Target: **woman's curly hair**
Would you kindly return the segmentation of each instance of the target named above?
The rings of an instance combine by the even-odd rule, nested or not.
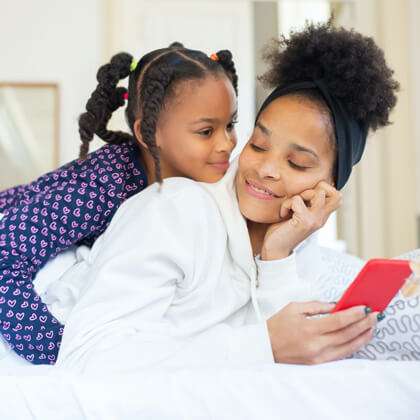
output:
[[[397,100],[396,93],[399,88],[399,84],[393,77],[393,71],[388,66],[385,60],[383,51],[377,46],[373,39],[352,30],[334,27],[331,21],[321,24],[307,24],[304,30],[297,32],[291,32],[290,37],[274,41],[266,50],[262,57],[270,64],[269,70],[258,79],[266,86],[272,88],[302,81],[322,79],[328,87],[330,92],[344,105],[348,113],[365,126],[373,131],[380,127],[390,124],[389,115]],[[305,90],[298,94],[305,96]],[[308,92],[308,96],[313,96],[313,92]]]
[[[100,67],[97,73],[98,85],[91,95],[86,105],[86,112],[79,116],[79,132],[82,143],[80,149],[80,159],[86,158],[89,148],[89,144],[95,134],[107,143],[118,144],[133,140],[133,134],[119,131],[109,131],[107,126],[113,112],[126,103],[124,97],[128,94],[127,106],[125,111],[129,127],[134,134],[134,122],[141,118],[141,136],[155,162],[155,176],[157,181],[161,181],[159,149],[156,145],[155,136],[158,120],[161,112],[167,102],[176,92],[175,88],[179,83],[191,80],[203,79],[209,74],[227,76],[231,81],[236,94],[238,79],[231,52],[227,50],[221,50],[216,53],[216,59],[212,59],[202,52],[185,48],[181,43],[176,42],[165,48],[153,51],[143,56],[133,71],[132,66],[133,58],[130,54],[122,52],[112,57],[110,62]],[[128,90],[123,87],[118,87],[119,81],[129,76]]]

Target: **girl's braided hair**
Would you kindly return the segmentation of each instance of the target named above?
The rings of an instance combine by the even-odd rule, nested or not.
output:
[[[175,88],[180,82],[197,79],[203,79],[210,74],[215,75],[226,75],[232,83],[236,94],[238,80],[231,52],[227,50],[218,51],[212,59],[200,51],[187,49],[181,44],[177,42],[166,48],[153,51],[143,56],[133,71],[130,70],[134,58],[129,54],[124,52],[117,54],[111,58],[110,62],[99,68],[97,75],[98,85],[91,95],[86,105],[86,112],[80,115],[79,122],[79,132],[82,143],[80,149],[80,158],[85,159],[89,149],[89,144],[95,134],[107,143],[114,144],[119,144],[133,140],[133,135],[125,132],[108,130],[107,125],[114,111],[125,104],[124,96],[128,93],[128,102],[125,110],[128,124],[133,134],[135,121],[141,118],[141,133],[143,142],[147,145],[155,164],[155,174],[157,182],[161,182],[159,151],[156,145],[155,136],[158,118],[165,104],[175,93]],[[128,89],[117,86],[120,80],[129,76]]]

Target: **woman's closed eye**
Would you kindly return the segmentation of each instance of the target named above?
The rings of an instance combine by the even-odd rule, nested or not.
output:
[[[255,151],[258,152],[264,152],[265,150],[265,149],[253,143],[250,143],[251,148]]]
[[[289,165],[293,168],[297,170],[301,170],[302,171],[308,169],[309,169],[309,167],[296,164],[296,163],[290,160],[288,160]]]

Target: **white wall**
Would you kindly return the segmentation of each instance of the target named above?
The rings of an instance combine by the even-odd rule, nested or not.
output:
[[[60,161],[64,162],[74,158],[78,155],[79,140],[77,121],[78,115],[83,111],[85,102],[95,86],[95,77],[97,69],[101,62],[104,41],[102,24],[103,20],[103,2],[99,0],[83,0],[61,1],[48,0],[36,1],[20,1],[0,0],[0,49],[2,57],[0,68],[0,80],[17,82],[21,81],[32,82],[55,82],[59,84],[60,92]]]
[[[239,115],[239,123],[237,127],[238,142],[237,152],[247,140],[252,131],[255,114],[255,83],[253,29],[253,6],[252,1],[244,0],[229,0],[224,1],[202,0],[108,0],[107,19],[108,47],[107,60],[113,54],[122,50],[129,52],[135,56],[140,57],[151,50],[164,47],[175,41],[182,42],[187,48],[198,49],[210,54],[222,49],[228,49],[232,52],[239,77],[239,97],[238,101]],[[111,127],[121,129],[121,124],[125,124],[121,111],[111,122]]]
[[[240,123],[238,127],[238,136],[244,143],[251,132],[254,115],[254,102],[255,76],[253,58],[253,30],[251,1],[210,1],[94,0],[55,1],[51,0],[16,2],[0,0],[0,50],[4,58],[0,67],[0,81],[52,82],[60,84],[60,143],[59,148],[60,164],[78,156],[79,140],[77,119],[96,84],[95,76],[99,66],[109,59],[112,54],[121,50],[126,50],[139,57],[147,51],[168,44],[176,39],[184,42],[188,47],[202,49],[210,53],[218,49],[229,48],[234,53],[240,80]],[[121,111],[117,120],[118,129],[126,129]],[[92,147],[103,144],[98,141]]]

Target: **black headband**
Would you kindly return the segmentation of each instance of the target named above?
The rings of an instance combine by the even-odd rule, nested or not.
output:
[[[348,113],[340,101],[332,95],[330,95],[328,88],[322,80],[313,80],[294,83],[286,86],[277,88],[266,98],[257,115],[256,120],[257,121],[261,113],[271,102],[280,97],[300,90],[309,89],[316,89],[320,92],[332,114],[334,122],[334,127],[337,150],[337,159],[334,176],[336,187],[339,190],[343,188],[351,174],[352,168],[360,160],[364,150],[368,130]]]

